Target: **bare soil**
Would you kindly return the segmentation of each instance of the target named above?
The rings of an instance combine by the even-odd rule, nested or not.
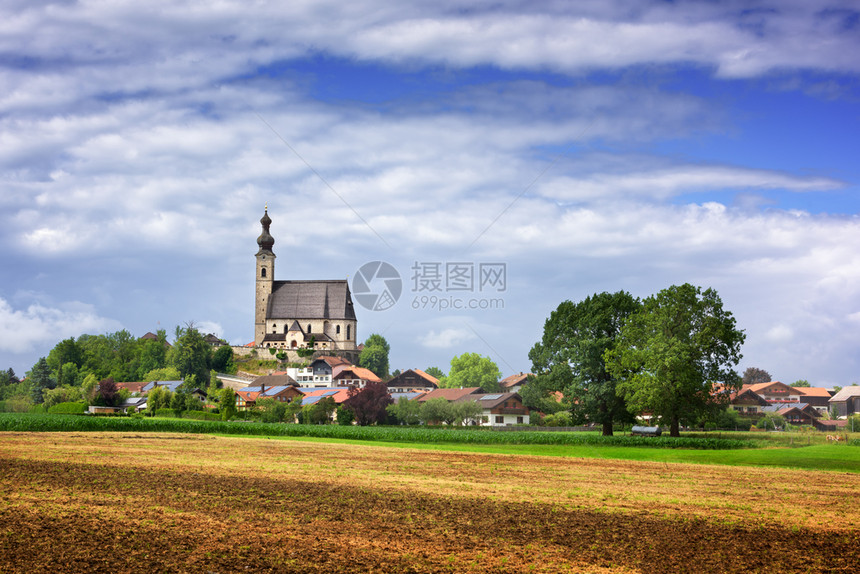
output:
[[[855,572],[860,554],[860,510],[855,500],[860,487],[859,475],[772,469],[477,454],[260,439],[165,435],[4,433],[0,435],[0,572],[608,572]]]

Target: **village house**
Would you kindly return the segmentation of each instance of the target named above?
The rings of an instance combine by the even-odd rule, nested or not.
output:
[[[520,373],[508,376],[499,382],[499,387],[502,392],[519,392],[526,383],[529,376],[534,376],[529,373],[524,373],[520,372]]]
[[[466,394],[455,402],[475,401],[483,408],[482,412],[474,423],[480,426],[508,426],[529,424],[530,418],[528,409],[523,405],[521,397],[516,393],[509,392],[505,393],[475,394]]]
[[[851,416],[849,415],[860,413],[860,386],[856,385],[852,385],[842,389],[829,399],[830,412],[833,418],[841,418]]]
[[[236,391],[236,409],[241,411],[250,409],[255,407],[258,401],[264,399],[271,399],[281,402],[289,403],[298,397],[303,399],[303,394],[301,390],[294,385],[283,385],[267,386],[264,384],[255,384]]]
[[[387,382],[389,393],[403,393],[428,392],[438,388],[438,379],[419,369],[408,369]]]
[[[336,367],[349,367],[353,366],[349,361],[337,356],[320,356],[312,361],[310,364],[302,368],[288,368],[287,372],[296,382],[301,388],[329,388],[333,387],[333,380]]]
[[[358,388],[364,388],[368,382],[381,383],[381,379],[368,369],[351,365],[338,365],[332,369],[333,374],[332,381],[332,386],[343,387],[354,386]]]

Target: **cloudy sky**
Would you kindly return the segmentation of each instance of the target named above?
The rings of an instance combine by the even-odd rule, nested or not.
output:
[[[740,369],[756,365],[786,383],[802,378],[824,387],[860,381],[860,184],[860,13],[856,2],[576,2],[393,2],[381,0],[291,2],[71,1],[7,0],[0,7],[0,365],[24,373],[61,338],[127,329],[135,335],[192,321],[238,345],[253,340],[254,257],[264,206],[268,203],[277,258],[276,279],[353,279],[365,262],[387,261],[402,277],[402,293],[394,307],[376,312],[358,306],[360,339],[379,331],[392,343],[392,368],[447,366],[453,355],[468,351],[493,357],[505,375],[531,369],[526,353],[541,336],[544,320],[561,301],[621,288],[641,297],[683,282],[716,289],[747,335]],[[485,309],[439,309],[440,302],[490,307]],[[504,264],[504,288],[489,274]]]

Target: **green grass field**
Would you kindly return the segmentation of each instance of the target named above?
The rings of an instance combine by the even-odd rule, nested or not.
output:
[[[107,418],[66,415],[4,414],[0,415],[0,432],[164,432],[268,437],[272,439],[329,442],[482,453],[624,460],[765,467],[778,467],[839,472],[860,473],[860,438],[856,432],[848,444],[823,444],[824,436],[819,433],[690,433],[680,439],[631,437],[620,434],[614,437],[602,437],[597,433],[566,433],[531,431],[512,432],[414,427],[360,427],[318,426],[182,420],[178,419]]]

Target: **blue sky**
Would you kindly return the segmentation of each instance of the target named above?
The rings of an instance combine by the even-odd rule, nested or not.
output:
[[[756,365],[786,383],[802,378],[826,387],[859,381],[860,275],[858,200],[860,133],[860,11],[854,2],[576,2],[351,2],[244,3],[227,0],[214,4],[191,2],[5,2],[0,9],[0,364],[22,374],[61,338],[126,329],[135,335],[192,321],[238,345],[253,339],[253,258],[263,207],[268,201],[279,279],[349,278],[367,261],[389,261],[402,275],[405,290],[395,307],[381,312],[359,308],[359,338],[381,331],[391,343],[393,368],[447,366],[452,356],[468,351],[491,356],[506,374],[530,369],[526,353],[539,339],[546,316],[563,300],[623,289],[642,297],[678,282],[716,288],[748,336],[740,369]],[[413,287],[410,270],[415,263],[506,264],[505,292],[441,292],[446,297],[501,300],[487,310],[427,310]]]

